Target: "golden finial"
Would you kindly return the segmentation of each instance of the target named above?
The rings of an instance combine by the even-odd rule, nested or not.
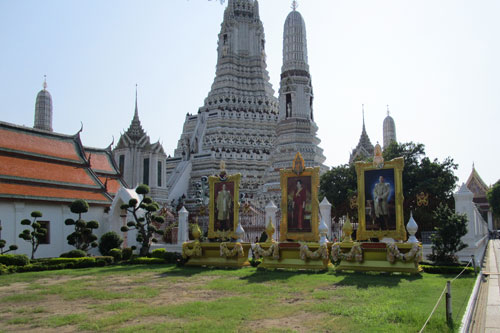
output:
[[[298,4],[296,0],[293,0],[292,2],[292,6],[290,7],[294,10],[292,11],[296,11],[296,10],[298,6]]]
[[[220,163],[220,169],[221,171],[225,171],[226,165],[224,160],[221,160]]]
[[[46,77],[46,75],[44,75],[43,89],[46,90],[47,86]]]

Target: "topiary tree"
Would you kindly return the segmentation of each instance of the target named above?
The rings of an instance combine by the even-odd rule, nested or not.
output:
[[[458,214],[454,212],[445,204],[441,204],[434,210],[434,218],[437,223],[435,229],[436,233],[431,236],[433,253],[433,254],[428,257],[435,262],[440,263],[456,263],[457,259],[455,253],[467,247],[467,245],[460,239],[467,234],[467,216],[464,214]]]
[[[97,236],[93,234],[93,230],[99,228],[99,223],[93,220],[88,222],[84,221],[81,217],[82,214],[88,212],[89,207],[88,203],[84,200],[78,199],[71,204],[70,209],[72,213],[78,214],[78,220],[69,219],[65,220],[65,224],[69,226],[74,225],[76,230],[67,237],[68,243],[69,244],[80,250],[87,252],[91,247],[94,248],[98,246],[97,240]]]
[[[24,229],[22,233],[20,233],[18,237],[30,243],[32,248],[31,259],[35,259],[34,258],[35,253],[38,248],[40,243],[45,237],[48,231],[39,224],[36,219],[42,217],[42,213],[38,211],[34,211],[30,214],[34,221],[30,221],[29,219],[23,219],[21,222],[22,225],[30,226],[32,228],[32,232],[28,229]]]
[[[156,214],[159,209],[159,205],[146,195],[150,192],[149,186],[143,184],[136,187],[136,193],[142,196],[142,200],[139,202],[135,199],[131,199],[128,204],[123,204],[120,209],[126,209],[133,217],[135,221],[129,221],[126,226],[121,227],[121,231],[124,232],[135,229],[137,230],[137,242],[141,244],[141,247],[139,251],[140,256],[146,256],[149,252],[151,243],[156,243],[158,239],[154,238],[154,234],[162,235],[162,232],[153,225],[153,222],[162,223],[164,222],[164,218]],[[144,211],[144,215],[140,217],[140,211]]]
[[[102,255],[106,256],[108,255],[110,250],[116,248],[120,248],[121,244],[123,243],[123,239],[115,232],[113,230],[102,235],[99,242],[99,250]]]
[[[9,249],[5,249],[6,245],[6,241],[1,239],[0,240],[0,254],[4,254],[10,252],[10,251],[14,251],[18,249],[18,246],[16,245],[11,245],[7,248]],[[2,230],[2,226],[0,226],[0,231]]]

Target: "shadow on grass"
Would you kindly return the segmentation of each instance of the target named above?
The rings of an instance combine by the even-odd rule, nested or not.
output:
[[[276,269],[272,270],[268,269],[260,269],[258,268],[255,272],[246,276],[240,277],[240,280],[245,280],[251,283],[259,283],[273,281],[282,281],[300,275],[312,275],[325,274],[328,272],[325,270],[316,271],[298,270],[294,270]]]
[[[343,277],[343,279],[334,285],[341,286],[354,286],[361,289],[378,286],[382,286],[393,287],[398,285],[402,281],[414,281],[422,279],[422,275],[418,274],[396,273],[374,272],[334,272],[333,274],[339,277]]]

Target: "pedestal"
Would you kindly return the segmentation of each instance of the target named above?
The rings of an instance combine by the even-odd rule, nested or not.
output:
[[[306,258],[305,260],[302,259],[300,253],[300,243],[279,243],[279,259],[274,259],[272,256],[264,257],[262,263],[257,267],[262,268],[285,268],[296,269],[319,270],[324,270],[333,267],[329,257],[326,259],[321,258],[315,259]],[[312,252],[316,251],[320,247],[320,243],[305,243]],[[271,247],[271,243],[261,243],[260,245],[262,249],[267,250]],[[331,246],[331,243],[328,243],[327,248],[329,254]]]
[[[250,243],[241,243],[243,250],[243,256],[236,255],[232,257],[225,257],[220,255],[220,243],[199,243],[202,251],[201,256],[190,256],[185,266],[203,266],[226,267],[242,267],[250,265],[248,258],[250,247]],[[236,243],[227,243],[227,248],[232,251]],[[192,250],[196,242],[189,242],[187,246],[188,249]]]
[[[347,243],[336,243],[332,246],[340,246],[340,251],[345,257],[357,243],[360,245],[362,250],[362,261],[357,260],[354,256],[348,259],[341,259],[339,264],[335,268],[336,270],[367,271],[403,272],[412,273],[419,273],[419,267],[418,263],[421,259],[422,253],[422,248],[420,243],[415,245],[418,246],[417,259],[412,258],[408,258],[408,261],[403,259],[404,256],[409,257],[409,254],[415,244],[409,243],[394,243],[399,253],[403,256],[399,258],[394,258],[394,262],[392,264],[388,259],[388,254],[391,250],[391,245],[384,243],[358,243],[351,242]]]

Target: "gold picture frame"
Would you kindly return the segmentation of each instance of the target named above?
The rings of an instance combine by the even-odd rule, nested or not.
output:
[[[396,240],[406,240],[407,237],[404,225],[403,206],[404,197],[403,194],[402,174],[404,166],[404,159],[400,157],[384,163],[362,162],[356,162],[355,165],[357,175],[358,195],[358,220],[359,224],[356,234],[356,240],[367,240],[371,238],[392,238]],[[379,192],[386,192],[383,196]]]
[[[241,174],[237,174],[228,176],[224,175],[225,176],[209,176],[209,190],[210,194],[209,207],[209,219],[208,238],[228,239],[232,238],[236,238],[235,234],[239,221],[239,189],[241,178]],[[226,206],[230,206],[229,213],[221,214],[229,217],[223,220],[219,220],[217,217],[219,216],[218,203],[219,195],[222,191],[227,191],[231,193],[230,198],[231,198],[230,205],[227,201],[227,195],[224,195],[226,202]],[[220,200],[219,205],[223,203],[223,200]]]
[[[281,212],[280,235],[280,242],[289,240],[298,241],[308,241],[315,242],[319,241],[318,225],[319,225],[318,215],[319,207],[318,195],[319,183],[319,167],[309,168],[304,168],[304,161],[298,152],[293,163],[293,169],[280,169],[281,196]],[[293,197],[303,202],[302,209],[294,208],[298,206]],[[305,190],[304,194],[300,194],[302,190]]]

